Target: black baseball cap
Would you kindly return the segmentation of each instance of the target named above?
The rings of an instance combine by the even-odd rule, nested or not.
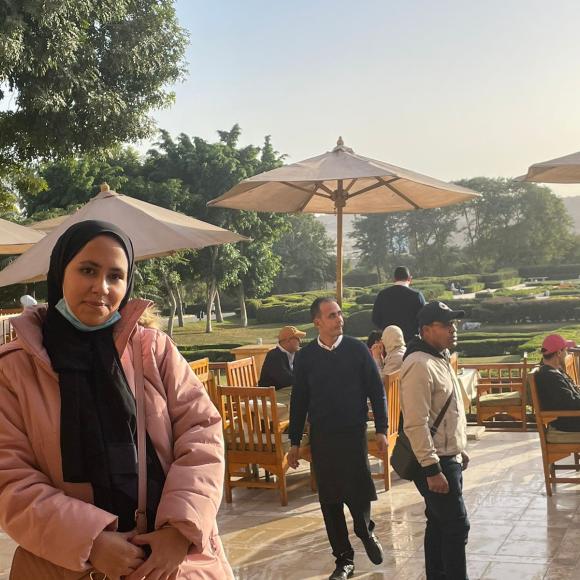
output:
[[[465,315],[465,310],[452,310],[445,303],[437,301],[432,301],[422,307],[417,316],[418,322],[420,327],[436,322],[449,322],[458,319],[462,319]]]

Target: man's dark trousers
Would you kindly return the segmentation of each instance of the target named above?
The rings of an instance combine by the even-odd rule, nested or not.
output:
[[[344,503],[321,503],[321,508],[323,515],[327,533],[337,564],[352,564],[354,560],[354,551],[350,542],[348,532],[344,511]],[[362,539],[368,538],[374,529],[375,525],[370,516],[371,506],[370,502],[364,502],[359,505],[347,504],[352,515],[355,534]]]
[[[424,544],[427,580],[464,580],[468,578],[467,574],[465,548],[467,543],[470,526],[462,493],[463,480],[461,464],[456,461],[455,457],[440,457],[440,465],[449,485],[450,492],[446,494],[436,493],[429,491],[425,476],[421,474],[414,482],[419,491],[425,500],[427,521]]]

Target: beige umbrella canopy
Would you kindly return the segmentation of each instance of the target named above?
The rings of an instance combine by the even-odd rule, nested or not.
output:
[[[132,240],[137,260],[168,255],[180,249],[196,249],[208,246],[241,241],[247,239],[240,235],[179,213],[111,191],[107,184],[102,184],[100,193],[72,215],[68,217],[48,233],[42,240],[0,272],[0,286],[45,279],[48,269],[50,256],[53,247],[60,235],[73,224],[85,220],[94,219],[108,221],[122,228]]]
[[[567,184],[580,183],[580,152],[578,152],[547,161],[537,163],[530,166],[526,175],[517,179],[521,181],[544,183],[558,183]]]
[[[6,220],[0,219],[0,254],[8,255],[21,254],[30,248],[39,241],[44,238],[44,234],[42,233]]]
[[[356,154],[339,139],[337,146],[330,152],[245,179],[223,195],[209,202],[210,206],[259,211],[282,212],[337,213],[337,299],[342,302],[342,213],[359,214],[393,212],[442,207],[475,198],[478,194],[466,188],[451,184],[392,165]]]

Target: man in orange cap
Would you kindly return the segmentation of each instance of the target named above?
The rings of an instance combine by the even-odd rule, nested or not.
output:
[[[542,365],[536,376],[536,382],[541,405],[543,410],[580,410],[580,390],[570,377],[565,371],[565,360],[567,353],[567,349],[576,346],[574,342],[565,339],[556,333],[546,337],[542,344]],[[552,428],[562,431],[580,431],[580,419],[575,417],[560,417],[551,423]]]
[[[278,337],[278,346],[267,353],[261,372],[259,382],[259,386],[264,387],[274,386],[277,390],[294,384],[294,377],[293,366],[295,353],[300,349],[301,339],[307,334],[292,326],[285,326],[280,331]]]

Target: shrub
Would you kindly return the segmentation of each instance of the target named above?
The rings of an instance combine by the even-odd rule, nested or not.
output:
[[[358,296],[354,299],[356,304],[367,305],[373,305],[378,294],[374,293],[365,293],[367,294],[362,294]]]
[[[246,306],[247,316],[250,318],[256,318],[258,309],[259,309],[261,305],[261,301],[257,299],[247,299],[246,302]]]
[[[578,278],[580,275],[580,264],[563,264],[559,265],[527,266],[519,267],[519,275],[524,278],[531,277],[547,277],[553,280]]]
[[[257,310],[256,319],[259,324],[283,322],[285,321],[286,313],[288,308],[285,304],[279,303],[275,303],[273,304],[264,304]]]
[[[515,269],[504,269],[494,273],[484,274],[481,277],[481,279],[487,286],[494,287],[489,284],[491,284],[512,278],[518,277],[518,271]]]
[[[557,298],[545,300],[523,300],[516,302],[485,304],[472,309],[470,316],[473,320],[490,323],[550,322],[572,320],[580,320],[580,309],[580,299],[575,298]]]
[[[235,359],[234,355],[229,352],[229,350],[213,349],[203,349],[205,350],[189,351],[181,351],[181,353],[188,362],[199,359],[207,357],[209,358],[211,362],[226,362],[231,361]]]
[[[284,322],[291,324],[302,324],[311,322],[310,311],[308,307],[307,309],[303,309],[290,312],[287,312],[285,318]]]
[[[472,357],[498,356],[504,354],[506,351],[511,353],[519,350],[519,347],[526,342],[526,338],[505,338],[489,338],[478,340],[466,341],[460,340],[457,349],[461,356]]]
[[[372,273],[353,270],[343,276],[343,282],[345,286],[368,286],[373,285],[378,283],[378,277],[376,273]]]
[[[466,293],[474,293],[483,290],[485,286],[485,284],[481,282],[477,282],[470,285],[464,287],[465,294]]]
[[[367,337],[374,328],[371,318],[372,312],[369,308],[368,310],[363,310],[350,315],[345,321],[344,332],[349,335],[357,337]]]
[[[488,287],[494,289],[505,288],[516,285],[521,283],[521,278],[517,277],[512,278],[508,278],[501,280],[496,281],[488,283]]]

